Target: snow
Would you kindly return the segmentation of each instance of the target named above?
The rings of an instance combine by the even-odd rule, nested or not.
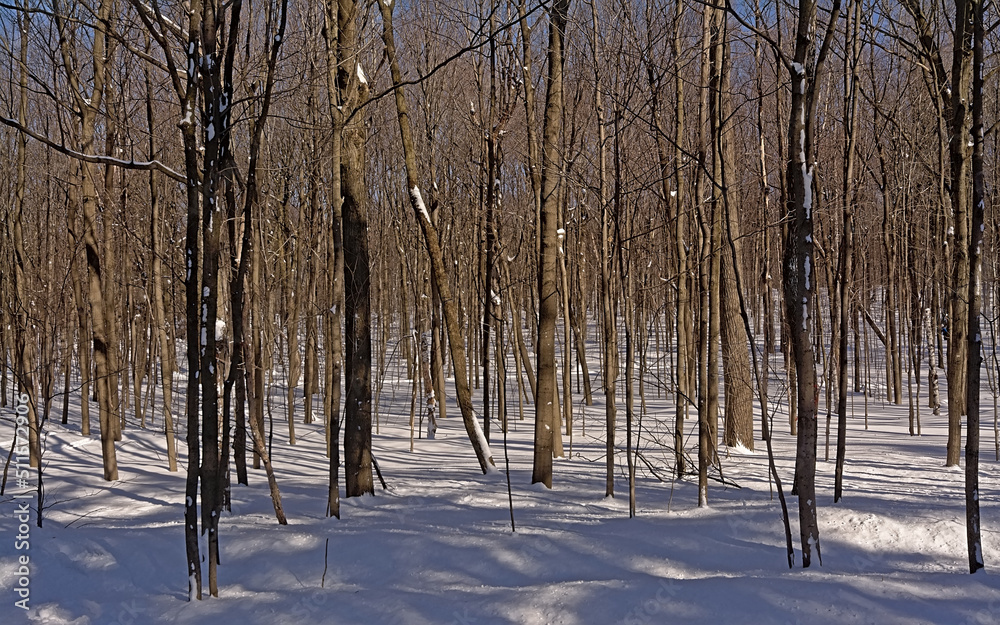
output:
[[[799,90],[798,93],[802,94],[806,94],[806,75],[805,68],[800,63],[792,61],[792,67],[794,74],[793,79],[798,77],[798,86]]]
[[[197,601],[197,597],[196,578],[194,573],[190,573],[188,582],[189,588],[188,600],[191,602]]]
[[[807,168],[805,163],[803,162],[802,166],[803,184],[803,204],[805,211],[805,216],[807,220],[811,220],[812,198],[812,167]]]
[[[356,71],[357,77],[360,83],[367,85],[368,81],[364,72],[359,62],[356,65]]]
[[[431,219],[425,204],[420,190],[418,186],[414,186],[410,191],[410,195],[420,214],[427,222],[431,222]]]
[[[79,395],[71,396],[70,426],[46,423],[46,523],[32,529],[31,611],[14,610],[12,593],[0,613],[4,625],[178,624],[183,625],[458,624],[578,625],[681,623],[700,625],[724,623],[839,625],[997,623],[1000,578],[991,574],[968,576],[963,471],[941,471],[948,415],[923,414],[923,437],[907,436],[907,408],[872,401],[867,431],[859,416],[849,419],[844,501],[832,505],[834,462],[817,463],[817,497],[823,563],[807,570],[786,568],[779,504],[771,495],[766,452],[720,448],[720,461],[738,488],[709,483],[707,508],[697,508],[698,483],[691,479],[662,483],[639,467],[636,519],[629,519],[623,455],[618,456],[617,498],[604,498],[603,405],[574,407],[575,419],[586,419],[586,435],[575,421],[572,457],[555,465],[552,490],[531,484],[533,421],[512,419],[507,441],[517,532],[511,532],[505,481],[481,474],[460,418],[441,419],[435,440],[419,439],[409,452],[409,384],[390,370],[380,404],[381,426],[372,447],[390,487],[373,497],[341,499],[341,521],[324,517],[327,465],[322,425],[297,423],[298,445],[289,448],[275,426],[274,465],[289,526],[275,523],[263,470],[250,470],[250,487],[233,485],[233,511],[220,516],[220,598],[207,596],[207,566],[203,562],[204,601],[192,601],[193,573],[187,570],[182,529],[186,462],[183,423],[176,419],[180,472],[168,473],[160,420],[144,431],[131,421],[117,446],[121,480],[110,485],[100,478],[100,444],[82,445],[79,430]],[[984,436],[980,498],[984,543],[976,556],[990,567],[1000,560],[995,531],[1000,521],[997,487],[1000,465],[992,460],[992,440]],[[795,440],[788,432],[786,406],[774,407],[775,465],[789,487],[794,466]],[[17,581],[13,540],[0,539],[0,587],[11,589]],[[673,405],[649,392],[643,430],[673,415]],[[0,496],[0,532],[11,538],[12,494]],[[9,420],[0,419],[0,449],[7,449],[13,434]],[[796,498],[789,498],[799,566]],[[275,402],[275,425],[284,421],[280,399]],[[449,388],[449,411],[458,414]],[[494,443],[503,436],[495,423]]]

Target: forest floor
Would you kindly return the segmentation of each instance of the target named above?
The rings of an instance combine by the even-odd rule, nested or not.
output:
[[[624,453],[619,453],[615,499],[604,498],[603,405],[576,406],[572,457],[555,462],[553,490],[530,485],[532,420],[512,421],[507,445],[516,529],[512,533],[505,473],[480,474],[454,403],[433,440],[419,439],[409,452],[409,383],[384,386],[374,452],[389,486],[372,497],[343,500],[341,520],[324,517],[328,470],[321,424],[297,424],[298,445],[288,446],[285,419],[274,418],[274,464],[289,525],[276,524],[263,471],[251,470],[249,487],[233,486],[232,513],[225,513],[221,525],[220,597],[188,602],[183,530],[185,444],[179,436],[180,472],[168,473],[160,421],[146,431],[129,426],[118,448],[119,482],[102,481],[99,437],[81,438],[78,426],[46,425],[44,461],[44,528],[30,527],[30,550],[17,550],[16,483],[0,499],[0,624],[81,625],[212,624],[223,625],[409,625],[721,623],[756,625],[947,624],[1000,624],[1000,576],[991,573],[1000,562],[1000,464],[994,460],[992,418],[984,428],[981,483],[986,573],[968,575],[962,470],[943,469],[946,418],[922,409],[923,436],[907,435],[907,408],[871,400],[867,430],[859,394],[849,423],[844,501],[832,503],[834,462],[824,462],[822,421],[817,476],[822,563],[803,571],[796,548],[796,568],[788,569],[778,498],[772,494],[763,442],[755,452],[719,450],[725,477],[739,486],[710,483],[709,507],[698,509],[696,477],[670,482],[668,452],[643,432],[644,455],[666,481],[661,481],[643,464],[637,482],[637,516],[629,519]],[[787,492],[792,479],[794,444],[782,412],[775,418],[777,466]],[[17,608],[18,556],[30,554],[30,611]],[[645,425],[666,427],[674,409],[651,393]],[[4,408],[0,444],[9,449],[12,411]],[[492,449],[498,465],[504,467],[502,436],[494,424]],[[796,499],[789,497],[793,536],[799,544]],[[624,422],[617,437],[624,448]]]

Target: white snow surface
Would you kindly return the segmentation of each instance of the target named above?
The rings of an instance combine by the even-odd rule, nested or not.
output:
[[[787,569],[779,502],[770,495],[765,446],[758,439],[756,451],[719,449],[726,476],[742,489],[709,483],[709,508],[698,509],[696,479],[662,483],[639,465],[637,517],[629,520],[623,453],[618,454],[617,499],[604,498],[603,406],[597,393],[593,407],[575,406],[572,457],[554,463],[553,490],[530,485],[533,423],[529,414],[520,422],[513,402],[508,445],[517,531],[511,533],[500,424],[492,423],[492,445],[500,475],[482,476],[451,393],[435,440],[418,439],[409,453],[409,381],[388,379],[383,390],[379,431],[372,446],[390,488],[371,497],[342,499],[341,520],[325,517],[327,464],[321,423],[297,425],[298,445],[287,446],[283,412],[274,413],[274,464],[289,526],[275,523],[264,473],[250,469],[250,487],[233,485],[233,510],[220,518],[220,598],[209,598],[205,563],[205,600],[189,601],[183,530],[186,451],[181,409],[175,407],[180,472],[167,472],[160,412],[149,430],[130,422],[117,446],[120,480],[109,484],[100,479],[100,444],[80,445],[78,402],[67,427],[50,419],[45,436],[46,517],[43,529],[31,524],[31,610],[14,609],[17,564],[14,483],[0,500],[0,587],[5,589],[0,621],[6,625],[202,624],[225,625],[413,624],[582,625],[677,623],[693,624],[818,625],[1000,623],[1000,578],[991,573],[1000,561],[996,530],[1000,523],[997,487],[1000,465],[993,461],[992,438],[984,427],[980,482],[985,574],[968,575],[962,471],[943,471],[947,418],[922,410],[924,436],[908,437],[906,409],[870,400],[869,430],[860,415],[849,419],[844,501],[832,504],[834,462],[817,463],[817,497],[823,565],[801,570],[796,500],[787,493],[797,554],[795,569]],[[777,468],[787,489],[793,472],[794,446],[783,408],[774,419]],[[647,389],[649,414],[642,425],[672,414],[673,406]],[[0,409],[0,447],[8,450],[13,432],[9,409]],[[666,463],[669,452],[647,446],[647,459]],[[325,541],[329,540],[328,563],[323,587]]]

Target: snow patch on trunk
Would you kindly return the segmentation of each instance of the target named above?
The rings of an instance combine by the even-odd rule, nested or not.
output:
[[[411,198],[419,213],[429,222],[432,221],[423,199],[419,187],[415,185],[410,191]]]

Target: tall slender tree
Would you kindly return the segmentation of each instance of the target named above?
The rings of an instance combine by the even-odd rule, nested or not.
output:
[[[549,24],[548,67],[541,162],[541,214],[538,229],[540,248],[538,267],[539,311],[538,341],[536,350],[537,386],[532,483],[540,482],[550,489],[552,484],[553,437],[559,436],[559,411],[556,381],[555,346],[555,326],[559,305],[557,286],[557,265],[559,245],[558,218],[562,166],[561,143],[563,108],[563,81],[564,43],[570,0],[557,0],[548,8]]]

